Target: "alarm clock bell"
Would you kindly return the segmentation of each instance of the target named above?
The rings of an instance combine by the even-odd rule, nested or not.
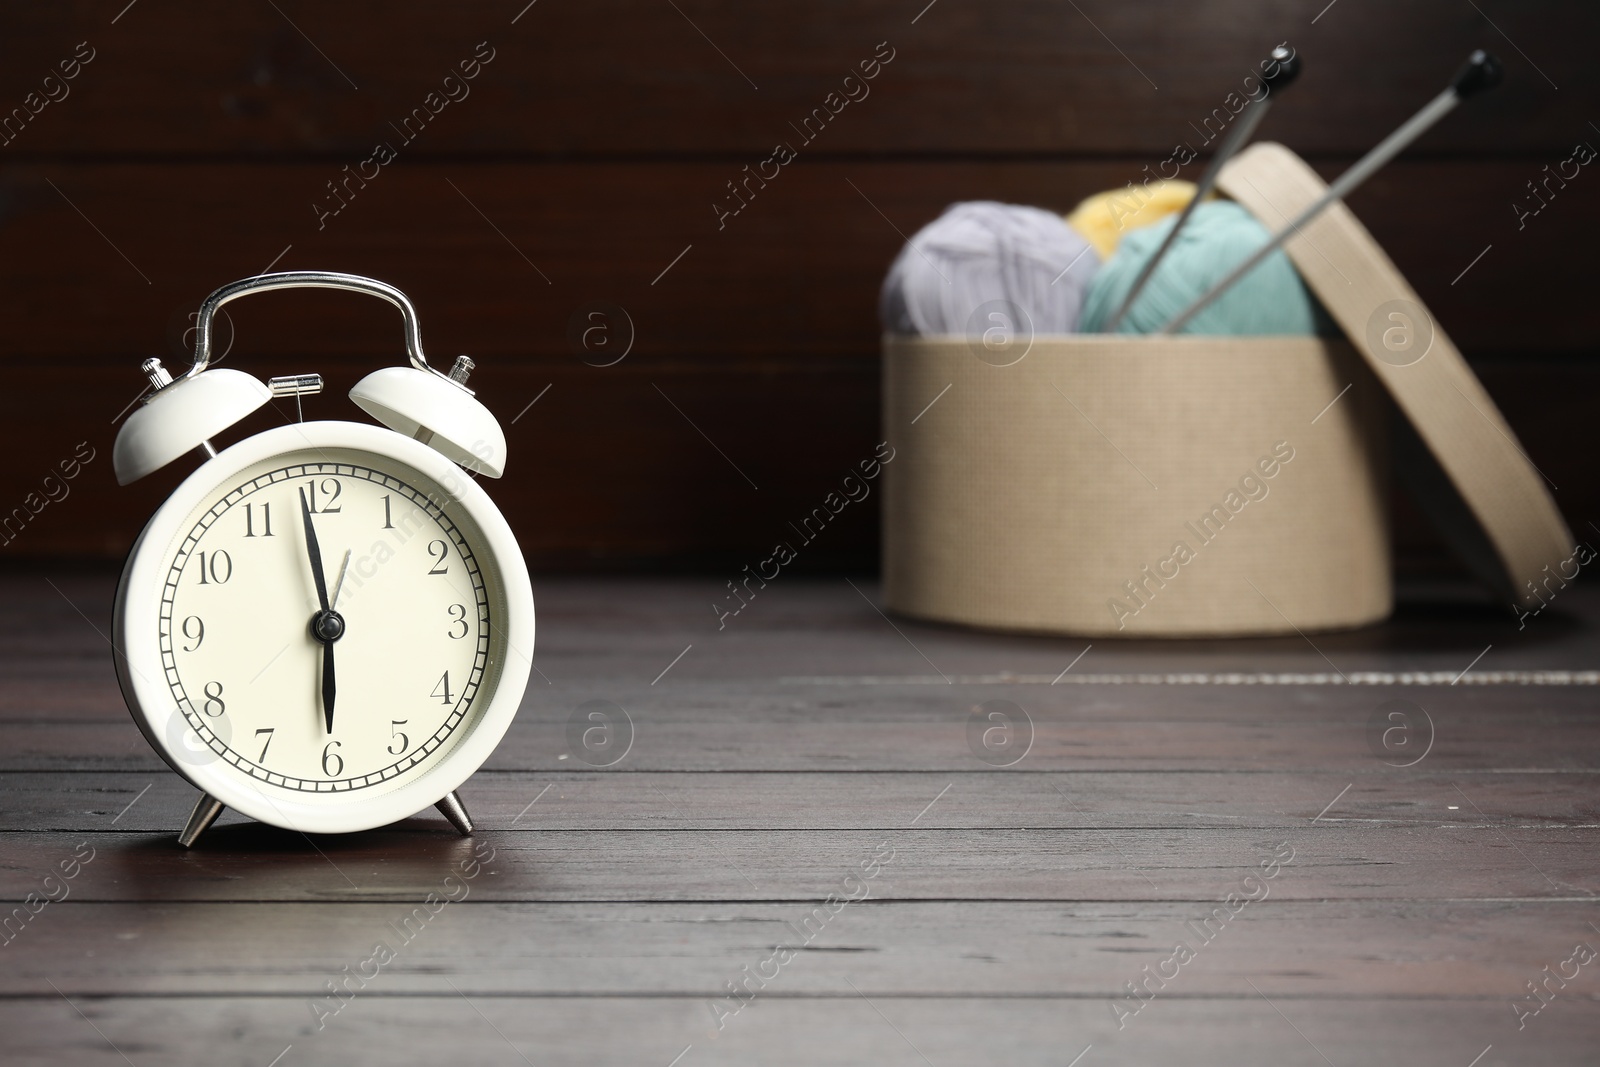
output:
[[[194,364],[175,381],[155,358],[141,365],[155,392],[127,419],[113,447],[113,465],[119,485],[130,484],[198,448],[214,456],[209,440],[259,409],[272,397],[319,391],[292,379],[274,379],[271,388],[246,372],[210,368],[212,320],[221,306],[250,293],[289,288],[332,288],[374,295],[395,305],[402,314],[410,366],[386,367],[364,377],[350,392],[351,400],[387,427],[423,442],[466,469],[495,478],[503,476],[506,451],[505,435],[497,420],[465,384],[475,363],[460,355],[448,375],[431,366],[423,353],[417,313],[407,297],[397,288],[375,279],[333,272],[303,271],[261,275],[218,288],[204,300],[198,313]]]

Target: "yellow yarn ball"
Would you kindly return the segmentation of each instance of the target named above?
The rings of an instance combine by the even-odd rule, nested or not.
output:
[[[1175,180],[1157,180],[1141,185],[1134,183],[1088,197],[1079,204],[1065,220],[1095,248],[1103,262],[1110,259],[1122,237],[1131,230],[1150,225],[1182,210],[1194,196],[1197,187],[1191,182]]]

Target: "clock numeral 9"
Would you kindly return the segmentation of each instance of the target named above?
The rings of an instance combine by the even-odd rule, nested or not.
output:
[[[307,482],[309,490],[308,510],[312,514],[341,513],[343,507],[334,505],[343,491],[341,483],[336,478],[324,478],[321,482],[321,492],[328,498],[319,508],[318,501],[318,483],[314,478]]]
[[[255,531],[254,509],[257,505],[248,502],[245,506],[246,533],[245,537],[250,538],[258,536]],[[270,503],[260,503],[263,533],[259,536],[269,537],[274,536],[271,529],[270,512]]]
[[[435,560],[435,565],[427,573],[431,575],[441,575],[447,573],[448,567],[445,562],[448,554],[447,544],[442,540],[434,540],[429,543],[428,550],[430,557]]]
[[[205,552],[198,553],[200,585],[217,584],[224,584],[230,579],[233,572],[231,557],[225,550],[217,550],[209,553]]]
[[[223,686],[221,681],[213,681],[205,684],[203,691],[205,697],[200,710],[205,714],[213,718],[220,717],[226,710],[226,703],[222,700]],[[211,709],[214,704],[217,710]]]
[[[448,671],[446,671],[430,695],[441,699],[441,703],[447,705],[451,704],[453,700],[449,684]]]
[[[337,752],[331,751],[336,747],[342,746],[339,740],[332,740],[325,746],[322,756],[322,769],[324,774],[331,778],[337,777],[343,772],[344,764],[342,757]]]
[[[399,756],[405,753],[409,746],[408,735],[396,728],[407,724],[409,720],[391,720],[391,744],[387,749],[388,753]],[[397,740],[399,747],[394,747]]]
[[[447,631],[447,636],[458,640],[464,638],[470,630],[466,620],[466,606],[458,604],[448,607],[448,613],[452,620],[451,626]],[[455,632],[458,625],[460,632]]]
[[[186,652],[192,652],[198,649],[203,642],[205,635],[205,626],[202,620],[197,616],[189,616],[183,620],[181,628],[182,635],[193,642],[193,644],[184,646],[182,650]]]

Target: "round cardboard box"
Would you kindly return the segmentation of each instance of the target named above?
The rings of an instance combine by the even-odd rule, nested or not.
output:
[[[1386,398],[1348,342],[1323,338],[1073,335],[985,344],[984,339],[887,337],[884,343],[884,420],[895,455],[885,466],[884,575],[886,604],[907,616],[984,627],[1065,634],[1188,637],[1306,632],[1366,625],[1389,615],[1393,597],[1387,513]]]

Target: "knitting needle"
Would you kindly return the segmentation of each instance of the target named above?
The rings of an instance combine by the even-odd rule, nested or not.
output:
[[[1346,196],[1463,100],[1498,85],[1503,73],[1499,60],[1484,50],[1473,53],[1448,87],[1347,170],[1316,200],[1219,282],[1159,330],[1159,334],[1173,334],[1236,283],[1334,201]]]
[[[1194,196],[1185,207],[1155,253],[1144,265],[1120,305],[1102,328],[1102,332],[1113,333],[1137,299],[1145,285],[1189,219],[1195,208],[1210,192],[1222,167],[1251,137],[1272,102],[1271,93],[1287,87],[1299,73],[1300,61],[1293,51],[1284,44],[1272,49],[1268,61],[1262,64],[1263,97],[1247,109],[1214,154],[1198,182]]]

